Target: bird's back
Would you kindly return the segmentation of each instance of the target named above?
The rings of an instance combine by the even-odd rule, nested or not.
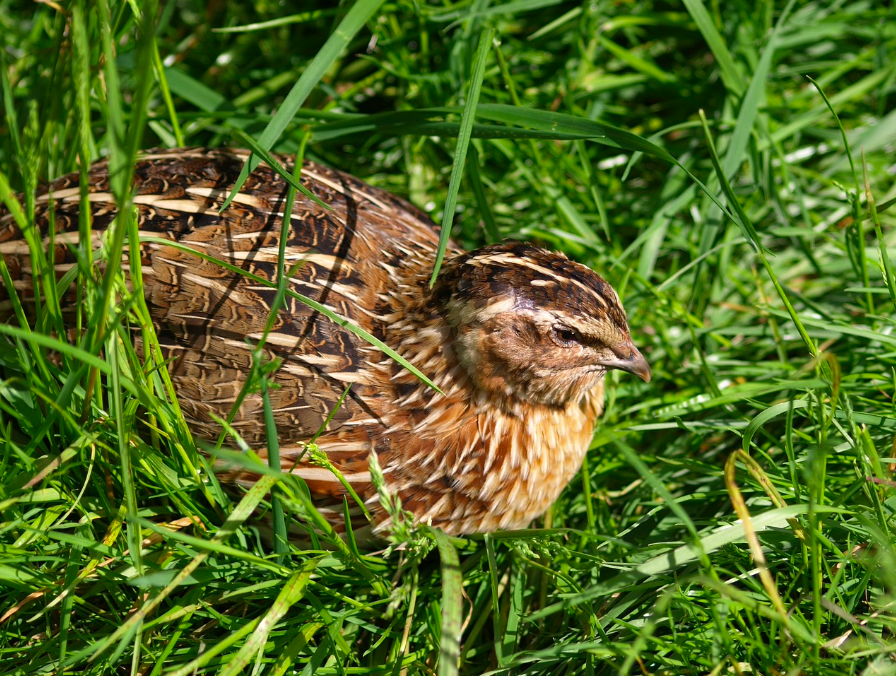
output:
[[[228,208],[220,210],[247,157],[245,151],[181,149],[146,153],[135,166],[135,186],[145,295],[185,416],[196,434],[214,440],[222,429],[212,416],[227,417],[243,386],[252,364],[252,348],[262,338],[275,296],[281,224],[287,196],[287,182],[264,164],[251,174]],[[379,339],[383,330],[377,315],[390,312],[383,302],[397,284],[415,284],[414,268],[431,265],[439,235],[430,221],[406,202],[332,169],[306,161],[300,180],[329,210],[297,192],[287,233],[285,265],[291,291],[311,298]],[[297,444],[310,438],[324,423],[348,385],[351,391],[327,427],[337,458],[341,439],[349,456],[362,447],[372,428],[382,424],[379,402],[387,395],[369,367],[384,356],[366,341],[287,294],[266,339],[267,354],[283,361],[270,391],[281,444]],[[57,180],[37,196],[37,222],[46,236],[51,204],[57,229],[54,257],[58,276],[74,264],[81,199],[77,173]],[[14,279],[17,292],[27,304],[31,290],[29,253],[11,215],[0,210],[0,249]],[[91,166],[89,185],[94,246],[116,214],[106,162]],[[248,443],[257,445],[265,439],[261,396],[250,392],[233,420],[233,426]],[[0,288],[0,313],[10,314],[10,302]],[[287,157],[280,161],[292,172]],[[174,240],[178,248],[159,240]]]

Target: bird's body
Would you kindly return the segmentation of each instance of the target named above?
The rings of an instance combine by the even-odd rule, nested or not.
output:
[[[389,486],[415,518],[457,534],[523,527],[548,508],[580,467],[604,399],[601,378],[607,368],[621,368],[649,378],[645,363],[630,341],[625,316],[611,287],[591,271],[561,256],[521,243],[495,245],[465,254],[452,247],[435,287],[428,286],[438,242],[438,230],[426,217],[405,202],[342,173],[306,161],[301,182],[332,209],[327,210],[297,193],[285,248],[289,288],[320,303],[394,349],[435,382],[441,395],[370,343],[288,295],[266,340],[266,353],[283,361],[269,390],[279,437],[282,467],[301,475],[317,498],[339,498],[345,489],[330,470],[300,461],[306,443],[324,425],[348,385],[349,393],[317,439],[318,446],[377,512],[367,464],[371,450],[376,452]],[[175,149],[148,153],[136,164],[135,203],[142,243],[141,258],[146,298],[184,415],[196,435],[213,441],[222,431],[214,416],[227,417],[253,363],[251,346],[262,338],[276,291],[253,277],[276,282],[280,228],[288,186],[265,165],[253,172],[230,206],[218,213],[248,154],[238,150]],[[55,264],[60,272],[75,262],[80,196],[77,174],[57,180],[37,198],[37,223],[46,228],[51,200],[56,222]],[[31,286],[27,249],[11,216],[0,211],[0,247],[21,298],[27,299]],[[95,246],[116,213],[105,162],[91,167],[89,188]],[[266,455],[262,395],[250,392],[234,417],[232,427],[262,456]],[[207,258],[242,268],[249,276],[234,273]],[[228,478],[246,484],[252,477],[235,471]],[[176,249],[159,239],[179,241]]]

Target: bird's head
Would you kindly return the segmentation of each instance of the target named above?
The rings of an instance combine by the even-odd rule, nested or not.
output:
[[[649,382],[650,366],[632,342],[624,310],[614,289],[593,271],[560,255],[523,243],[511,242],[487,246],[454,258],[439,277],[438,294],[444,313],[455,332],[455,349],[459,359],[476,385],[490,394],[558,407],[578,401],[612,369],[627,371]]]

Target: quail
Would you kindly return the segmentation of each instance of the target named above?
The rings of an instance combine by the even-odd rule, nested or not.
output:
[[[632,341],[625,313],[615,290],[592,270],[561,255],[523,242],[504,242],[465,252],[451,244],[434,286],[429,284],[440,236],[437,226],[411,204],[343,173],[306,160],[300,182],[329,209],[297,192],[291,213],[284,215],[288,183],[264,164],[252,173],[227,208],[221,209],[249,153],[233,149],[173,149],[148,151],[135,163],[134,198],[141,241],[140,257],[145,296],[185,419],[196,436],[213,441],[222,432],[216,417],[228,416],[251,367],[253,346],[261,340],[277,290],[257,279],[276,281],[282,218],[290,218],[284,256],[289,288],[316,301],[392,348],[435,383],[437,392],[369,342],[291,296],[286,296],[265,342],[264,352],[280,361],[269,391],[279,438],[281,467],[302,477],[324,513],[337,524],[343,517],[343,483],[331,470],[307,462],[306,443],[312,438],[375,514],[379,529],[388,528],[388,517],[379,507],[368,469],[370,452],[376,453],[388,487],[415,519],[458,535],[524,527],[547,510],[581,466],[603,404],[603,377],[613,368],[650,380],[650,367]],[[36,195],[36,222],[46,239],[51,215],[56,221],[54,261],[59,275],[74,264],[81,202],[78,173],[55,180]],[[0,248],[22,302],[34,302],[27,250],[12,216],[0,206]],[[89,197],[94,247],[116,214],[106,161],[89,168]],[[231,425],[252,448],[266,457],[262,395],[250,392],[237,411]],[[238,484],[252,484],[250,472],[230,469],[223,477]],[[11,316],[9,296],[0,290],[0,318]],[[249,274],[235,272],[216,263],[221,260]],[[291,171],[290,158],[278,158]]]

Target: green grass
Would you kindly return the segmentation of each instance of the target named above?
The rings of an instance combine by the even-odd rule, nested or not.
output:
[[[288,13],[289,2],[63,2],[57,5],[0,0],[3,115],[0,119],[0,199],[24,192],[20,214],[46,298],[35,316],[0,328],[0,673],[163,674],[484,674],[896,674],[896,279],[893,272],[896,124],[896,8],[882,1],[631,0],[626,2],[356,0]],[[595,268],[618,288],[655,379],[649,385],[615,373],[608,378],[608,406],[582,471],[536,530],[460,540],[418,538],[404,551],[366,553],[323,533],[330,550],[272,546],[247,518],[256,506],[315,517],[300,484],[271,475],[236,505],[214,480],[181,418],[158,354],[141,363],[130,344],[133,330],[153,344],[145,304],[122,285],[136,231],[127,209],[100,252],[83,251],[80,343],[64,343],[51,263],[28,226],[35,186],[105,155],[120,170],[113,188],[120,204],[127,204],[130,167],[139,148],[178,145],[245,145],[246,135],[265,151],[299,152],[411,199],[469,248],[506,236],[539,240]],[[102,274],[90,273],[90,255],[107,261]],[[252,380],[262,388],[267,366],[259,363]]]

